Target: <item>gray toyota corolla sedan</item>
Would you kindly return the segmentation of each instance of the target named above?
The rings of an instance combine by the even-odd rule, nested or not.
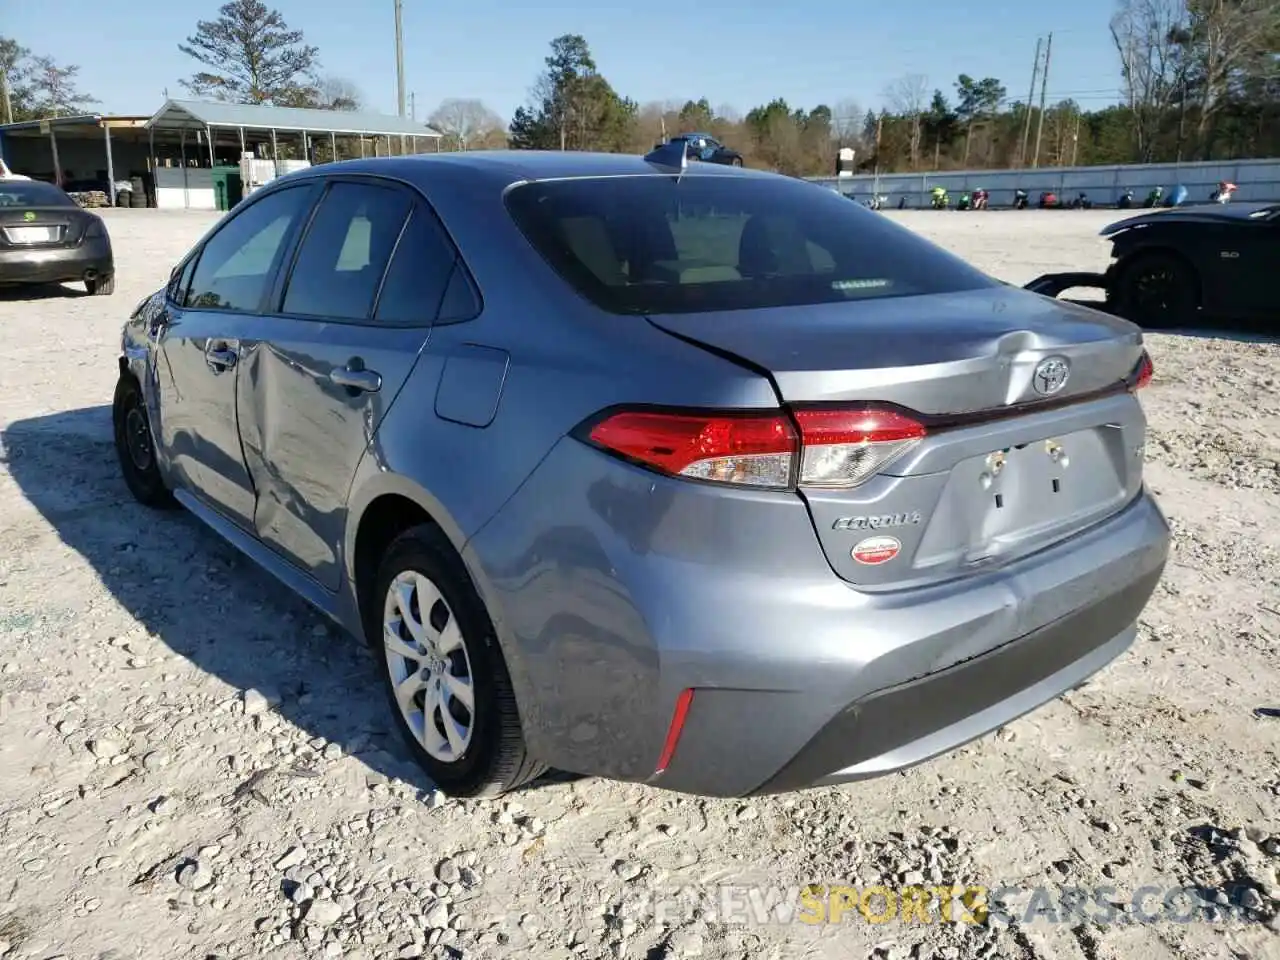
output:
[[[1152,374],[1139,329],[1123,321],[1000,283],[879,214],[811,183],[732,167],[682,163],[659,150],[648,157],[570,153],[488,152],[350,161],[291,174],[250,195],[205,235],[125,325],[113,417],[124,481],[145,505],[181,504],[332,619],[376,647],[393,715],[431,778],[455,796],[495,795],[551,767],[707,795],[738,796],[855,780],[905,768],[963,744],[1076,687],[1126,649],[1167,560],[1168,526],[1142,480],[1145,420],[1136,394]]]

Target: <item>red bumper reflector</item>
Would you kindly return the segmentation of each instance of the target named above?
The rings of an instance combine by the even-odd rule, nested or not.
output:
[[[661,755],[654,774],[662,773],[668,766],[673,756],[691,705],[694,691],[691,687],[682,691],[677,699],[672,718]]]

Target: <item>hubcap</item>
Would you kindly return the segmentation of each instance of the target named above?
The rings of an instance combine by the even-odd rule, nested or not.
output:
[[[470,744],[474,727],[474,682],[468,652],[457,621],[434,582],[416,571],[406,571],[394,578],[385,598],[383,628],[384,650],[396,701],[404,719],[423,749],[436,760],[453,763],[463,755]]]
[[[129,410],[125,418],[125,442],[132,463],[141,471],[149,470],[152,460],[151,440],[145,417],[139,407],[135,403]]]

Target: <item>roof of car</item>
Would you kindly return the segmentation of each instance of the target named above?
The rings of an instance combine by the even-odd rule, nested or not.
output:
[[[666,169],[647,162],[642,155],[569,151],[493,150],[419,154],[397,157],[369,158],[313,167],[307,172],[350,172],[383,173],[411,180],[426,173],[435,164],[447,165],[454,170],[474,173],[477,179],[498,180],[509,183],[531,180],[669,174]],[[765,172],[714,164],[689,163],[684,176],[737,176],[776,177]]]

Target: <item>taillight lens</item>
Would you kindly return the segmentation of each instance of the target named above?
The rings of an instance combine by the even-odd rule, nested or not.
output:
[[[92,217],[88,225],[84,234],[85,238],[101,238],[106,236],[106,232],[104,223],[99,217]]]
[[[1139,362],[1132,376],[1130,389],[1134,391],[1140,390],[1150,383],[1154,372],[1153,363],[1148,353],[1144,350]]]
[[[783,412],[762,415],[713,413],[704,414],[627,411],[608,416],[590,429],[589,439],[598,446],[663,473],[709,481],[762,488],[785,489],[796,485],[837,489],[854,487],[876,474],[914,446],[927,433],[924,425],[901,412],[877,409],[801,409],[793,412],[794,420]]]
[[[641,411],[615,413],[592,428],[590,438],[595,444],[664,473],[706,480],[760,487],[786,488],[791,484],[793,463],[798,444],[793,426],[783,415],[677,414]]]
[[[795,416],[802,435],[803,447],[799,482],[801,486],[829,488],[848,488],[858,485],[896,460],[926,435],[924,424],[896,411],[875,409],[861,410],[810,409],[796,411]]]

